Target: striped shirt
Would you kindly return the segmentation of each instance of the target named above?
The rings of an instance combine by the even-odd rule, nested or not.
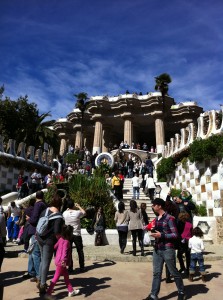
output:
[[[161,233],[161,237],[160,238],[156,238],[155,243],[155,249],[160,250],[165,250],[167,249],[174,248],[174,240],[175,242],[178,236],[178,233],[174,217],[166,213],[165,212],[159,220],[158,217],[156,217],[155,222],[155,229]]]

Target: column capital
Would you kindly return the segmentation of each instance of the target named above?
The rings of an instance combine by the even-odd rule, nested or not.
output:
[[[125,113],[121,114],[121,117],[125,120],[133,120],[133,116],[131,112],[123,112]]]
[[[73,127],[73,129],[80,130],[81,128],[81,124],[75,124]]]
[[[102,114],[95,114],[92,116],[92,120],[97,121],[102,121]]]

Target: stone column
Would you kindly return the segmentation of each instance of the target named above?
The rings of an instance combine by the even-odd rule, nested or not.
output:
[[[95,125],[94,139],[93,146],[93,150],[92,154],[94,154],[96,151],[99,155],[101,153],[102,147],[102,124],[100,120],[96,120]]]
[[[156,145],[157,153],[162,153],[164,149],[165,141],[165,140],[164,123],[162,117],[160,117],[155,120],[155,127],[156,141]]]
[[[102,142],[102,152],[108,152],[109,150],[109,139],[111,135],[111,127],[109,126],[103,126]]]
[[[60,148],[59,153],[62,157],[66,152],[67,148],[67,142],[65,134],[61,133],[59,134],[60,140]]]
[[[73,127],[76,131],[76,135],[75,144],[75,148],[83,149],[82,148],[82,138],[81,129],[81,125],[79,124],[77,124]]]
[[[131,146],[133,139],[133,128],[132,119],[129,117],[124,119],[124,141],[128,141],[126,142]]]

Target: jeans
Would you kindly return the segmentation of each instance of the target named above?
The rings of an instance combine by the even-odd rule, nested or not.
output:
[[[17,239],[19,232],[19,225],[16,224],[16,223],[19,219],[19,218],[17,215],[16,217],[12,218],[14,217],[9,217],[7,221],[7,225],[8,237],[10,239]]]
[[[47,277],[49,270],[50,264],[53,256],[54,250],[54,246],[53,239],[51,242],[51,240],[47,243],[45,242],[43,243],[39,241],[38,243],[39,245],[41,256],[41,261],[39,271],[40,284],[43,286],[46,284]]]
[[[196,273],[195,272],[197,262],[199,266],[199,271],[201,272],[205,272],[204,261],[203,257],[203,253],[191,253],[190,262],[190,274]]]
[[[165,250],[154,250],[153,253],[153,280],[152,284],[151,295],[156,299],[159,293],[160,289],[163,266],[164,262],[165,262],[171,274],[173,275],[175,283],[177,287],[178,291],[178,293],[184,293],[184,287],[182,278],[176,267],[175,260],[175,250],[173,249],[167,249]]]
[[[80,236],[74,235],[72,236],[71,245],[71,250],[72,248],[72,244],[74,243],[76,247],[79,259],[79,264],[80,268],[84,268],[85,264],[84,254],[83,249],[83,244],[82,237]],[[73,263],[72,254],[71,257],[71,266],[70,264],[69,269],[73,269]]]
[[[135,199],[139,199],[139,187],[133,187],[133,198]]]
[[[143,238],[143,230],[141,229],[134,229],[136,230],[131,230],[132,239],[133,251],[134,256],[136,253],[136,241],[138,235],[138,239],[139,245],[141,249],[141,251],[144,251]]]
[[[31,254],[29,254],[28,263],[28,273],[33,277],[35,277],[39,278],[39,271],[41,259],[41,256],[39,247],[38,242],[36,242],[33,250]],[[30,239],[30,241],[32,244],[35,240],[35,235],[32,235]]]
[[[126,231],[119,231],[118,229],[119,241],[120,250],[123,250],[123,252],[126,247],[127,241],[127,237],[128,231],[124,232]]]
[[[47,291],[47,295],[51,295],[54,287],[62,274],[64,277],[64,281],[67,287],[69,293],[73,291],[73,288],[70,282],[69,277],[68,271],[66,267],[60,266],[56,266],[56,270],[53,279],[51,281],[50,285]]]

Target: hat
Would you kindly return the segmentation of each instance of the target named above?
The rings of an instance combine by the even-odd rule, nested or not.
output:
[[[152,205],[159,205],[163,208],[165,208],[165,201],[163,199],[159,198],[155,198],[152,202]]]

